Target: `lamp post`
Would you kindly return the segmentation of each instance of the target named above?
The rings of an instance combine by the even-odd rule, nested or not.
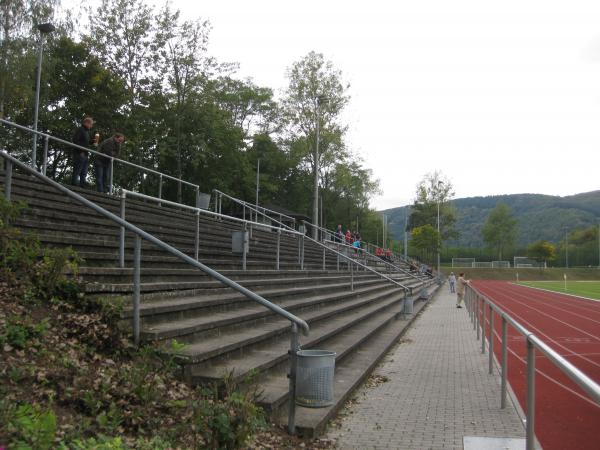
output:
[[[321,104],[327,99],[322,95],[318,95],[316,102],[316,134],[315,157],[314,165],[315,169],[313,200],[313,225],[313,239],[318,240],[319,215],[319,159],[320,131],[321,109]]]
[[[438,189],[437,190],[438,199],[437,204],[437,238],[438,242],[437,243],[437,273],[439,278],[440,270],[440,249],[441,245],[440,226],[440,204],[441,200],[440,195],[440,185],[444,183],[440,180],[437,184]]]
[[[568,256],[568,230],[565,226],[565,267],[567,268],[569,267]]]
[[[43,38],[44,34],[48,34],[55,31],[55,26],[50,23],[37,24],[37,28],[40,32],[38,51],[37,71],[36,88],[34,115],[34,122],[33,126],[34,132],[33,138],[32,159],[31,167],[35,169],[36,165],[37,132],[38,122],[39,103],[41,76],[42,63],[43,45]]]
[[[256,202],[255,206],[257,211],[258,211],[259,201],[259,187],[260,167],[260,158],[261,157],[257,158],[257,164],[256,183]]]

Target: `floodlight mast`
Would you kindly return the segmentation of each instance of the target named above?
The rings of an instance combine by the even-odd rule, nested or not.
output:
[[[38,125],[39,102],[40,92],[41,76],[43,47],[43,41],[44,35],[54,32],[56,28],[53,24],[49,23],[37,24],[37,28],[40,32],[38,48],[37,73],[36,82],[36,87],[33,128],[34,132],[33,137],[32,160],[31,164],[32,168],[36,168],[37,131]]]

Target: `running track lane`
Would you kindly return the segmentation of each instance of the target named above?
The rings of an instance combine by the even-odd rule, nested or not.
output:
[[[497,281],[474,281],[473,286],[489,298],[526,328],[535,334],[552,348],[596,382],[600,384],[600,302],[588,300],[537,290]],[[536,350],[536,436],[545,450],[600,450],[600,407],[582,390],[540,352]],[[508,378],[522,408],[526,411],[526,347],[524,337],[509,325],[508,330]],[[496,313],[494,323],[494,352],[497,359],[501,361],[501,319]],[[489,309],[486,313],[486,334],[489,338]]]

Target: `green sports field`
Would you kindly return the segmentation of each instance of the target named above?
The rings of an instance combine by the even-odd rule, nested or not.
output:
[[[533,287],[574,295],[600,300],[600,281],[571,281],[567,280],[566,287],[566,291],[564,281],[530,281],[517,283],[521,285]]]

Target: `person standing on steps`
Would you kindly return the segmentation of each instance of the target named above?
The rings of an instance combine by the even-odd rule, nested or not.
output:
[[[72,184],[75,186],[85,187],[87,174],[89,165],[89,152],[84,150],[81,148],[73,148],[73,163]],[[73,137],[72,142],[81,147],[90,148],[92,144],[98,146],[99,134],[92,138],[90,131],[93,124],[93,119],[90,117],[85,117],[82,122],[81,126],[77,129]]]
[[[456,291],[455,286],[456,288],[456,277],[452,271],[448,278],[450,293],[455,293]]]
[[[466,275],[464,273],[460,273],[457,282],[457,286],[456,290],[457,296],[457,302],[456,307],[458,308],[462,308],[461,303],[463,302],[465,293],[466,285],[470,284],[470,280],[465,279],[464,275]]]
[[[107,156],[95,155],[94,160],[94,166],[97,184],[97,188],[99,192],[107,193],[111,190],[109,185],[111,176],[111,159],[108,157],[118,157],[121,146],[125,139],[124,135],[121,133],[115,133],[113,136],[103,141],[98,147],[98,151]]]

